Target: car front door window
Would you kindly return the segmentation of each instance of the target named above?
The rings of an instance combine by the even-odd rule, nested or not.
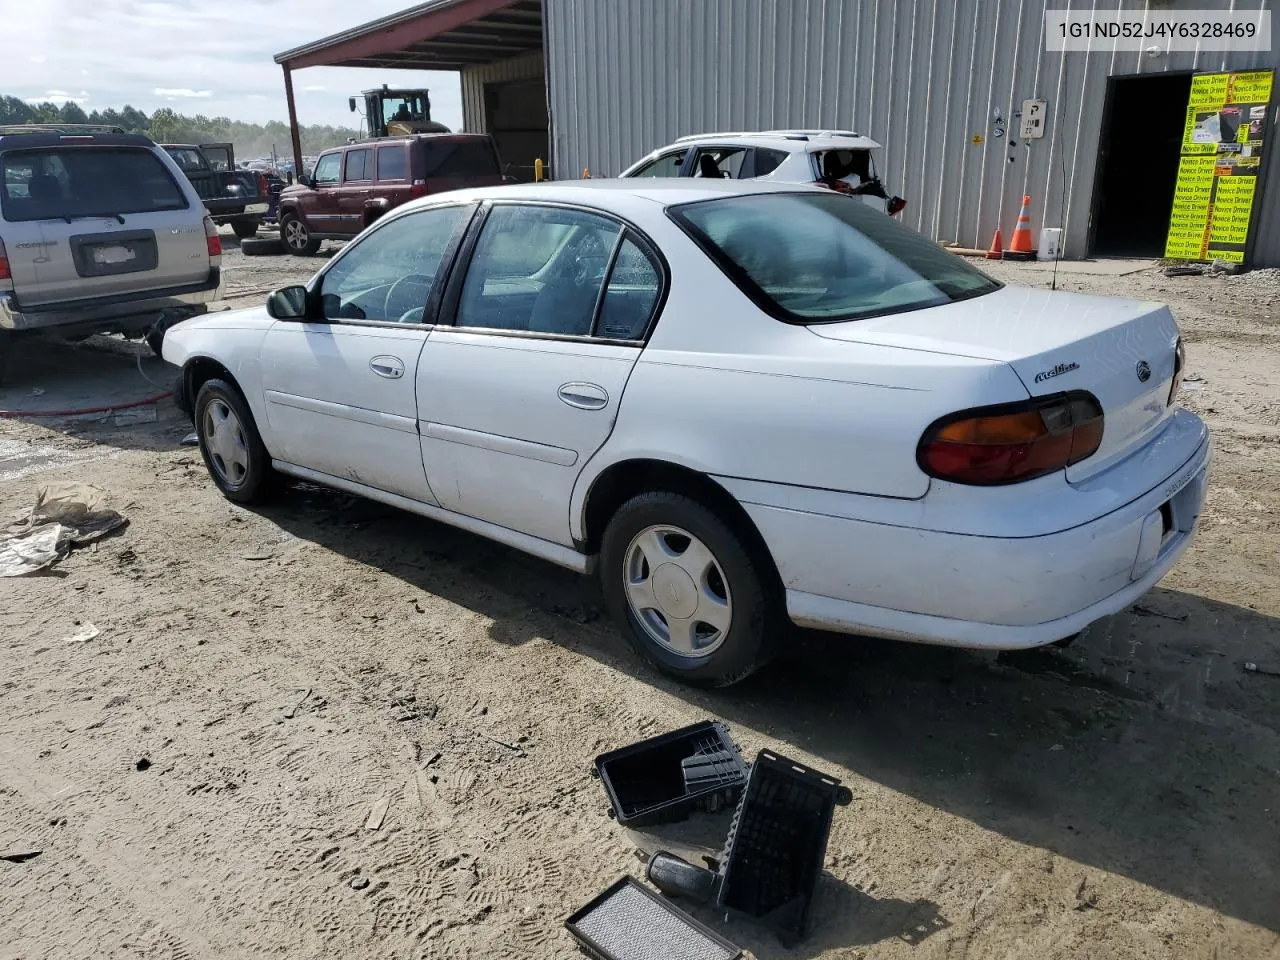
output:
[[[427,300],[451,241],[472,208],[462,205],[453,205],[419,211],[387,221],[344,252],[321,278],[320,300],[325,319],[405,323],[424,323]]]
[[[317,185],[324,184],[330,184],[338,182],[340,172],[341,154],[334,153],[321,157],[317,162],[314,175],[314,180]]]
[[[462,327],[576,336],[589,336],[601,289],[622,226],[605,217],[566,208],[498,204],[490,211],[478,240],[462,290],[456,324]]]
[[[681,171],[687,152],[687,148],[663,154],[631,174],[632,177],[646,177],[651,178],[680,176]]]

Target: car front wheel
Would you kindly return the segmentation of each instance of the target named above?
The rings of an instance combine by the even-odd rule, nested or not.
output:
[[[281,237],[286,247],[291,254],[302,256],[308,256],[316,253],[320,245],[320,241],[311,236],[308,226],[296,216],[289,215],[282,218],[280,226]]]
[[[781,622],[781,608],[761,563],[735,529],[702,503],[680,494],[658,490],[636,496],[621,506],[605,530],[600,557],[600,572],[605,600],[634,650],[665,673],[688,684],[723,687],[741,681],[767,659],[769,641]]]
[[[194,417],[198,442],[203,459],[214,483],[229,500],[244,504],[262,501],[274,490],[277,478],[248,406],[237,388],[221,379],[210,379],[200,387],[194,407]]]

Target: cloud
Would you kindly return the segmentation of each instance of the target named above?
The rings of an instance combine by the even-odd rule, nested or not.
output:
[[[247,95],[247,99],[251,100],[260,101],[265,101],[269,99],[266,95],[255,93],[251,93]]]
[[[153,90],[154,95],[166,97],[171,99],[182,98],[207,98],[212,96],[212,91],[204,90],[199,91],[188,88],[162,88],[158,87]]]
[[[77,97],[61,90],[50,90],[46,93],[25,98],[28,102],[35,103],[51,102],[60,104],[68,102],[79,104],[85,104],[88,100],[88,95],[86,91],[82,91],[82,95]]]
[[[46,58],[44,56],[40,56],[29,56],[28,58],[29,62],[37,64],[42,64],[46,62]]]
[[[327,91],[328,88],[324,85],[306,85],[301,88],[303,92],[320,92]]]

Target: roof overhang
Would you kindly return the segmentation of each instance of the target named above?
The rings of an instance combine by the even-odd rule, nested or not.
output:
[[[431,0],[408,9],[276,55],[274,60],[291,70],[315,66],[342,66],[387,69],[459,70],[469,66],[507,59],[542,48],[543,21],[541,0]]]

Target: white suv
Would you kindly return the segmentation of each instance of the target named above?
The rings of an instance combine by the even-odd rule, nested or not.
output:
[[[144,335],[158,354],[165,327],[203,312],[219,294],[221,249],[217,231],[194,188],[167,153],[144,136],[115,132],[108,128],[68,125],[56,127],[0,127],[0,362],[9,338],[32,335],[71,338],[98,332],[117,332],[132,336]]]
[[[655,151],[621,173],[620,177],[692,177],[734,179],[759,179],[795,183],[807,183],[861,196],[866,203],[893,216],[906,206],[905,199],[886,193],[875,168],[874,153],[881,145],[875,141],[851,131],[825,130],[775,130],[756,132],[707,133],[687,136]]]

